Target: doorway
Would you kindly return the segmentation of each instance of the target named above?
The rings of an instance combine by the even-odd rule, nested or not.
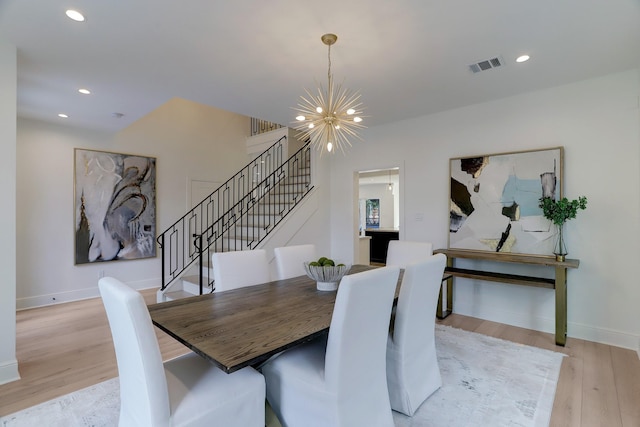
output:
[[[399,239],[401,213],[400,208],[400,167],[392,167],[387,169],[365,170],[358,172],[358,190],[357,195],[358,203],[357,222],[359,232],[356,259],[358,263],[367,264],[382,264],[386,258],[386,252],[388,240]]]

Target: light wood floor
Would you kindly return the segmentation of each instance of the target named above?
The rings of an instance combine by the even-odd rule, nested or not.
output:
[[[5,415],[117,376],[117,367],[107,319],[100,298],[81,301],[17,312],[17,356],[22,380],[0,386],[0,417]],[[640,361],[636,352],[615,347],[569,338],[565,348],[555,346],[553,335],[454,314],[439,323],[545,349],[563,352],[568,355],[563,361],[552,414],[551,426],[600,427],[640,427]],[[157,332],[163,357],[167,359],[186,352],[186,348],[158,330]],[[147,303],[155,303],[155,290],[143,291]]]

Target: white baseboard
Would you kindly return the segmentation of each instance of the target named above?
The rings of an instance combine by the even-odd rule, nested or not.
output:
[[[604,328],[598,328],[571,322],[568,324],[569,336],[581,339],[633,350],[639,353],[640,349],[638,346],[640,336],[620,331]]]
[[[13,359],[2,364],[0,364],[0,385],[15,381],[20,379],[20,375],[18,369],[18,364],[17,360]]]
[[[18,298],[16,301],[16,309],[21,310],[69,302],[99,297],[99,291],[96,282],[96,286],[90,288],[86,288],[52,294],[42,295],[24,298]],[[148,279],[137,281],[125,282],[130,286],[137,290],[160,287],[161,279],[158,278],[154,279]]]
[[[532,316],[519,312],[507,310],[479,310],[477,306],[464,306],[464,304],[456,304],[454,307],[454,313],[524,328],[549,333],[555,333],[555,318],[551,318],[539,316]],[[638,335],[606,328],[595,327],[572,322],[568,322],[568,337],[590,341],[628,349],[636,351],[640,359],[640,336]]]

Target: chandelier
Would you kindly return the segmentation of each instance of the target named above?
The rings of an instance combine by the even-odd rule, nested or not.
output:
[[[331,71],[331,46],[336,43],[338,37],[334,34],[324,34],[321,38],[322,42],[328,46],[328,84],[326,90],[320,85],[317,96],[312,95],[306,88],[307,97],[301,96],[301,101],[298,105],[295,129],[302,132],[301,139],[305,140],[309,139],[312,145],[318,150],[332,152],[337,148],[344,153],[347,146],[351,147],[350,136],[362,140],[358,133],[358,129],[365,128],[362,124],[362,104],[359,100],[360,94],[344,88],[340,85],[334,86],[333,77]]]

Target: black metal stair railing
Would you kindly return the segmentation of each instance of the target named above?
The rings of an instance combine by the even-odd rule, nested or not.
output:
[[[283,162],[286,152],[285,136],[275,143],[162,233],[157,240],[161,249],[162,265],[162,291],[166,288],[198,260],[200,267],[199,272],[200,294],[206,285],[211,285],[210,269],[204,267],[210,259],[213,252],[250,249],[255,248],[273,229],[278,222],[311,190],[310,167],[310,148],[308,143],[289,159]]]
[[[256,118],[251,118],[250,123],[250,132],[252,136],[282,128],[283,126],[279,124],[271,122]]]
[[[196,237],[196,246],[203,249],[200,251],[200,265],[211,259],[211,255],[215,252],[220,252],[255,249],[264,238],[273,231],[276,226],[305,196],[312,188],[310,170],[310,147],[308,143],[294,155],[257,185],[253,190],[237,203],[234,207],[200,235]],[[201,268],[199,272],[200,294],[206,285],[213,292],[214,286],[211,270]]]

